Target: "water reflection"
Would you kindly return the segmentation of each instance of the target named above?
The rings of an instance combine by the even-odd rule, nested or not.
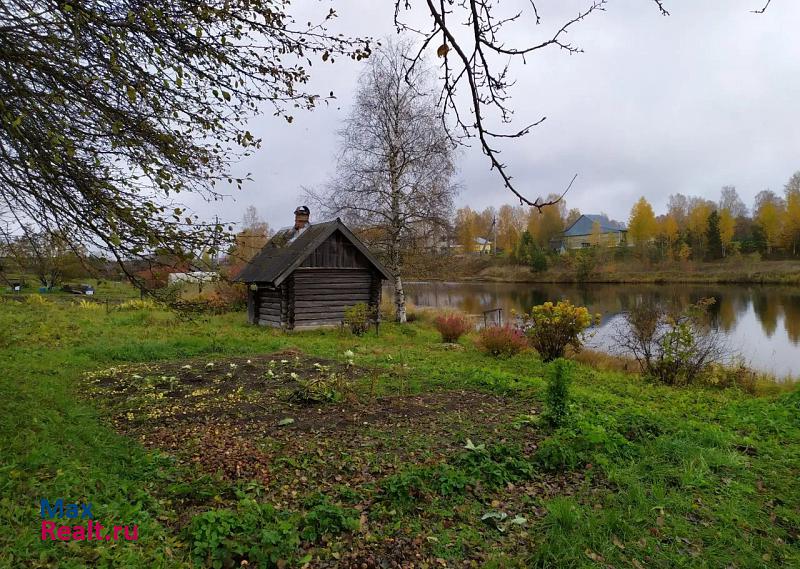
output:
[[[507,315],[513,310],[519,312],[547,301],[569,299],[575,304],[586,306],[593,312],[601,314],[601,323],[595,341],[601,347],[607,343],[612,321],[632,305],[644,299],[652,299],[682,309],[702,298],[714,297],[716,302],[711,309],[712,322],[726,334],[731,349],[738,350],[754,367],[783,376],[800,374],[800,291],[797,287],[720,285],[617,285],[595,284],[583,286],[555,284],[467,283],[408,283],[408,297],[415,305],[423,307],[448,307],[474,314],[500,307]]]

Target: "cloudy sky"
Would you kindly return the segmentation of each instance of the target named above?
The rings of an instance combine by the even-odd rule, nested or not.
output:
[[[764,0],[664,0],[672,16],[662,17],[653,3],[642,0],[611,0],[605,12],[597,12],[573,28],[568,39],[585,51],[574,56],[554,48],[513,65],[515,124],[519,127],[545,116],[547,120],[524,138],[508,141],[502,154],[518,187],[530,198],[561,190],[576,172],[578,177],[566,203],[587,213],[602,212],[626,221],[633,201],[644,194],[660,213],[671,193],[681,192],[717,200],[721,185],[735,185],[748,206],[757,192],[768,187],[779,192],[800,161],[800,1],[775,0],[764,15],[752,14]],[[337,144],[336,131],[351,102],[361,64],[345,60],[313,66],[311,90],[336,93],[336,103],[297,114],[292,125],[268,115],[254,118],[249,128],[264,140],[261,150],[235,167],[238,174],[249,172],[254,180],[220,204],[192,204],[204,218],[218,214],[227,221],[239,221],[246,206],[253,204],[273,228],[289,223],[304,186],[321,186],[334,170]],[[339,16],[331,31],[384,38],[393,34],[393,1],[306,0],[293,9],[298,21],[313,19],[334,4]],[[458,178],[463,188],[456,203],[480,209],[515,202],[476,146],[460,151]],[[542,39],[587,5],[590,0],[540,0],[537,4],[544,21],[538,27],[528,18],[508,30],[508,42],[523,45]],[[418,23],[425,22],[423,10],[409,18]]]

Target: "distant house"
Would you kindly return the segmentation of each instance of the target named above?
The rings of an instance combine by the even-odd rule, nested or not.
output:
[[[475,239],[476,247],[476,252],[483,254],[491,254],[493,247],[493,242],[494,241],[479,237]]]
[[[235,279],[248,284],[248,320],[254,324],[291,329],[338,325],[343,321],[345,309],[362,302],[377,312],[380,302],[383,281],[392,279],[390,274],[371,252],[340,220],[311,224],[309,208],[303,206],[296,209],[294,226],[279,230]]]
[[[471,247],[467,247],[462,244],[459,248],[465,253],[488,254],[492,253],[493,247],[493,241],[491,240],[480,237],[476,237],[472,242]]]
[[[621,223],[609,220],[607,216],[599,214],[583,214],[556,239],[551,242],[552,248],[562,252],[575,249],[587,248],[592,246],[613,247],[627,246],[627,228]]]

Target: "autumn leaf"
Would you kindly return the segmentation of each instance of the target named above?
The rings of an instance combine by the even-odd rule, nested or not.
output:
[[[437,50],[437,56],[440,57],[446,57],[448,53],[450,48],[449,47],[445,42],[444,44],[440,45]]]
[[[586,549],[585,553],[588,558],[595,562],[600,563],[604,561],[604,557],[596,553],[589,549]]]

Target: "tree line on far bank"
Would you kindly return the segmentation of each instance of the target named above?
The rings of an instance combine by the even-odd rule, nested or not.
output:
[[[646,198],[642,197],[632,206],[627,223],[628,230],[627,239],[637,256],[653,260],[715,260],[739,254],[756,253],[772,259],[800,257],[800,170],[787,181],[781,195],[771,190],[764,190],[756,195],[752,209],[746,206],[734,186],[723,186],[718,201],[679,193],[671,195],[665,212],[658,215]],[[491,250],[539,270],[546,268],[547,258],[560,237],[582,214],[577,208],[569,208],[563,199],[557,206],[547,208],[540,212],[534,209],[508,205],[476,211],[467,206],[457,209],[453,221],[453,240],[462,251],[474,251],[476,239],[482,238],[493,244]],[[597,245],[601,242],[598,237],[592,244]]]

